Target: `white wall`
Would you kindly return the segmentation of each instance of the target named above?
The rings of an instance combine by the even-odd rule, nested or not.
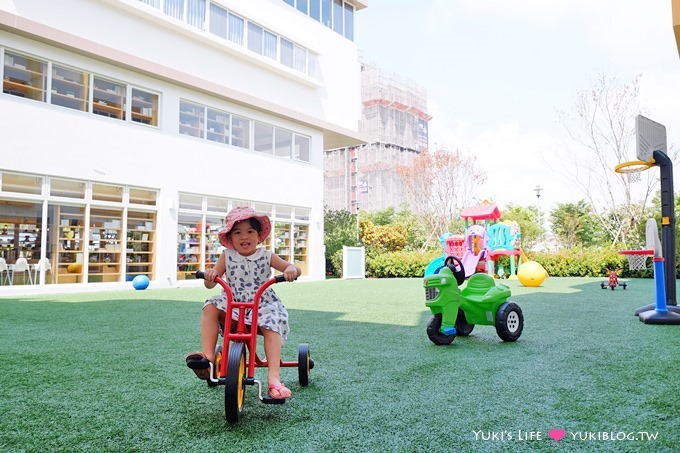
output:
[[[137,0],[0,0],[0,45],[160,93],[160,128],[125,122],[0,93],[0,127],[4,132],[0,152],[0,169],[160,189],[157,242],[157,283],[174,281],[176,270],[176,199],[179,191],[311,208],[309,230],[310,278],[323,279],[326,273],[323,252],[323,162],[324,134],[339,128],[340,137],[347,131],[357,131],[360,114],[360,74],[356,45],[317,22],[305,17],[279,0],[218,0],[229,9],[319,54],[321,80],[315,80],[244,50],[236,49],[215,38],[158,14],[154,15]],[[311,163],[289,161],[178,134],[179,98],[185,98],[311,136]],[[184,80],[181,84],[173,83],[178,74]],[[11,32],[13,26],[21,28],[21,33]],[[49,41],[58,37],[64,44]]]
[[[162,13],[150,14],[151,9],[137,0],[104,0],[96,1],[70,0],[49,1],[39,0],[6,0],[0,4],[0,8],[90,41],[172,68],[190,73],[194,76],[302,113],[356,131],[360,115],[360,68],[355,44],[315,21],[305,17],[279,0],[220,1],[236,13],[298,43],[319,54],[321,81],[314,85],[279,64],[245,50],[234,52],[230,44],[181,23],[167,19]]]

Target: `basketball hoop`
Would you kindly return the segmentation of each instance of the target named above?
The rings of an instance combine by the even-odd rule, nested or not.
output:
[[[654,166],[654,162],[648,162],[640,160],[632,161],[621,163],[615,166],[614,170],[618,173],[626,175],[629,183],[637,182],[641,180],[640,172],[647,170],[653,166]]]
[[[647,257],[654,255],[654,250],[621,250],[617,252],[623,255],[627,258],[629,265],[629,269],[632,271],[643,270],[647,269]]]

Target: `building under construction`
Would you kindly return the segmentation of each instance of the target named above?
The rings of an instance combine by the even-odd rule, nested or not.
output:
[[[427,104],[426,89],[395,74],[387,74],[372,64],[362,63],[362,118],[359,131],[368,139],[368,144],[356,147],[325,150],[325,203],[329,209],[346,209],[355,214],[358,210],[371,211],[381,210],[391,206],[398,208],[404,205],[412,209],[402,190],[399,167],[410,165],[418,154],[428,149],[428,123],[431,118],[426,112]]]

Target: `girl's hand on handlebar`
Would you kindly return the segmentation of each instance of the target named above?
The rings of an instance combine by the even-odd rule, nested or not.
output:
[[[291,282],[297,279],[298,275],[298,271],[297,267],[293,265],[288,265],[283,272],[283,275],[286,281]]]
[[[204,280],[208,282],[214,282],[216,277],[217,277],[217,272],[213,269],[209,269],[204,272]]]

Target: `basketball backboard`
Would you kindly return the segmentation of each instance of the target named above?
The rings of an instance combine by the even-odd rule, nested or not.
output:
[[[666,130],[665,126],[649,119],[639,114],[636,119],[636,135],[637,159],[647,162],[651,162],[654,151],[660,151],[667,154],[667,145]]]
[[[646,239],[645,248],[648,250],[654,250],[654,257],[663,257],[663,252],[656,221],[653,219],[647,219],[645,227],[646,235]]]

